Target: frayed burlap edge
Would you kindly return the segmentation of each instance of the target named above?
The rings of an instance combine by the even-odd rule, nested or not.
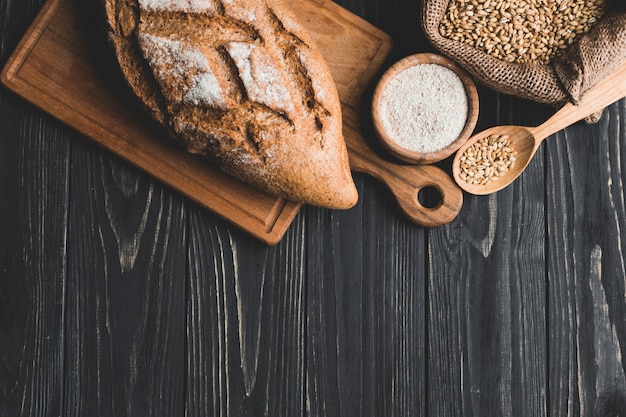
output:
[[[592,87],[616,68],[626,59],[626,10],[616,10],[608,14],[584,37],[551,65],[537,65],[510,63],[502,61],[463,43],[445,38],[439,32],[439,26],[450,0],[424,0],[422,4],[420,22],[425,35],[431,44],[442,53],[458,63],[485,85],[497,91],[538,102],[545,103],[558,107],[569,101],[577,103],[588,89]]]
[[[562,84],[569,95],[570,102],[578,103],[586,91],[592,87],[620,66],[626,59],[626,9],[622,10],[614,10],[604,16],[600,22],[586,35],[568,49],[567,53],[555,58],[553,67]]]

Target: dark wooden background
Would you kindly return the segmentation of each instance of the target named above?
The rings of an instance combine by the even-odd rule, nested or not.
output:
[[[466,196],[462,212],[451,224],[429,230],[410,223],[400,214],[387,190],[370,177],[355,176],[361,199],[356,208],[343,212],[304,207],[279,245],[267,247],[59,123],[5,89],[0,89],[0,416],[318,416],[341,417],[364,416],[508,416],[531,417],[626,416],[626,293],[625,262],[626,100],[610,106],[596,125],[575,125],[547,140],[526,173],[512,186],[489,197]],[[430,50],[418,28],[419,1],[347,0],[338,2],[394,36],[395,46],[390,62],[413,52]],[[498,124],[539,124],[551,114],[551,108],[496,93],[480,85],[481,109],[479,129]],[[0,64],[4,64],[43,4],[42,0],[0,0]]]

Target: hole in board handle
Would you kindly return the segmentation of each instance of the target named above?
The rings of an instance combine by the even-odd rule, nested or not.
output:
[[[417,198],[418,202],[424,207],[428,209],[434,209],[443,203],[443,197],[441,191],[438,187],[431,185],[422,188],[418,191]]]

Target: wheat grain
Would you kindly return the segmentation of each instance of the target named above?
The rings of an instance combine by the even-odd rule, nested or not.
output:
[[[460,178],[471,184],[479,184],[483,185],[502,176],[515,165],[516,157],[516,153],[511,143],[508,135],[491,135],[480,139],[465,150],[459,159],[460,165]]]
[[[440,34],[446,38],[467,44],[503,61],[514,63],[547,64],[556,56],[589,30],[600,19],[606,8],[606,0],[526,0],[522,1],[506,0],[451,0],[439,28]]]

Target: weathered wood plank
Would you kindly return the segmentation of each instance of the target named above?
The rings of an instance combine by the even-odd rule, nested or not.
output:
[[[36,416],[59,415],[62,404],[62,390],[64,337],[63,333],[66,242],[66,213],[68,193],[68,163],[69,145],[66,136],[56,123],[34,114],[22,104],[17,102],[3,92],[0,96],[0,195],[0,310],[0,416]]]
[[[361,210],[357,207],[349,210],[349,217],[342,213],[332,213],[307,207],[303,213],[307,219],[308,240],[306,303],[307,310],[306,321],[306,382],[307,416],[333,415],[338,417],[348,415],[365,415],[364,406],[363,331],[362,264],[350,260],[358,259],[363,249],[359,244],[362,240],[360,229],[355,227],[353,222],[359,222]],[[355,244],[344,247],[346,240]]]
[[[68,193],[68,165],[69,145],[66,134],[59,124],[35,112],[33,108],[4,90],[0,90],[0,416],[40,416],[59,415],[62,407],[63,355],[64,346],[63,323],[63,295],[65,283],[66,231],[66,217]],[[0,65],[4,63],[24,32],[37,10],[39,1],[0,1]]]
[[[70,209],[69,213],[66,312],[66,336],[64,390],[64,415],[169,416],[182,415],[184,408],[185,316],[185,280],[187,265],[185,211],[182,198],[122,161],[84,142],[76,141],[72,153]]]
[[[308,253],[307,320],[307,415],[314,416],[330,415],[337,416],[424,416],[425,373],[424,369],[425,325],[424,306],[424,240],[423,229],[411,223],[384,201],[391,198],[386,191],[374,184],[370,187],[362,185],[363,178],[357,178],[363,204],[346,212],[330,214],[324,211],[306,210],[311,239]],[[382,212],[392,212],[382,218],[375,214]]]
[[[545,311],[544,216],[541,155],[513,186],[491,196],[467,196],[460,217],[449,225],[429,233],[428,386],[428,414],[440,416],[479,416],[483,415],[532,416],[546,416],[546,395],[547,385],[545,370],[547,364]],[[492,98],[500,105],[490,107],[481,123],[526,124],[541,118],[541,113],[521,115],[508,111],[524,104],[516,100],[501,96]]]
[[[268,247],[215,219],[199,209],[193,208],[190,212],[189,270],[187,311],[186,416],[241,416],[256,415],[279,416],[298,416],[304,414],[304,364],[305,340],[304,335],[305,289],[304,250],[302,217],[299,215],[277,247]]]
[[[623,100],[605,110],[604,117],[595,125],[578,124],[557,135],[556,140],[548,143],[547,174],[548,185],[547,206],[549,281],[550,294],[548,307],[550,336],[549,353],[549,383],[550,413],[554,416],[620,416],[626,409],[626,383],[623,353],[626,342],[625,252],[623,243],[625,239],[624,172],[625,155],[622,149],[625,129],[626,104]]]

